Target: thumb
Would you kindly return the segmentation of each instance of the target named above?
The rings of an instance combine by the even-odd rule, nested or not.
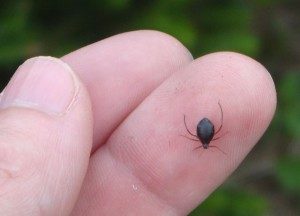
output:
[[[92,141],[92,113],[88,93],[74,73],[66,64],[59,60],[51,57],[38,57],[26,61],[17,71],[3,92],[0,103],[0,215],[65,215],[69,214],[76,200],[87,168]]]

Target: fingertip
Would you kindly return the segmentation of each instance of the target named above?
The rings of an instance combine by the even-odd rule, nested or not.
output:
[[[189,62],[193,60],[194,58],[190,51],[177,39],[171,35],[168,34],[160,31],[154,30],[137,30],[139,31],[128,32],[139,35],[143,37],[147,40],[152,40],[157,42],[160,46],[157,46],[162,49],[166,48],[167,49],[172,53],[174,54],[173,58],[179,60],[177,59],[181,59],[184,61]]]
[[[268,91],[265,91],[263,96],[269,99],[272,108],[276,108],[277,99],[275,85],[270,72],[261,63],[250,57],[243,54],[234,52],[226,51],[220,51],[222,52],[217,52],[205,55],[198,59],[202,61],[207,61],[208,64],[212,63],[212,64],[216,65],[220,68],[226,71],[227,75],[230,75],[230,73],[236,74],[236,76],[240,76],[240,78],[249,82],[248,84],[252,83],[252,85],[264,84],[264,85]]]
[[[241,125],[239,132],[241,134],[245,133],[245,136],[252,134],[260,137],[269,125],[275,113],[277,100],[275,85],[270,73],[268,71],[262,64],[247,56],[239,53],[231,52],[216,52],[201,57],[194,62],[195,66],[193,67],[201,67],[202,77],[206,76],[212,78],[218,82],[217,89],[214,90],[220,98],[222,105],[227,109],[227,113],[231,114],[228,119],[233,123],[235,119],[239,119]]]
[[[21,106],[39,110],[51,114],[49,113],[61,114],[65,112],[67,108],[72,102],[78,88],[78,83],[72,70],[64,63],[60,60],[52,57],[45,57],[41,56],[39,57],[31,58],[22,64],[18,69],[6,87],[1,100],[0,105],[2,109],[14,106]]]
[[[96,53],[101,54],[104,50],[107,55],[113,54],[116,55],[118,51],[126,52],[130,56],[134,57],[132,60],[136,59],[138,57],[137,61],[139,61],[139,57],[146,56],[150,57],[149,54],[159,54],[158,57],[164,59],[164,63],[170,62],[169,65],[174,67],[178,66],[183,65],[192,61],[193,57],[191,53],[182,43],[172,36],[166,33],[154,30],[136,30],[115,35],[99,41],[75,51],[62,57],[62,60],[71,64],[78,65],[77,58],[80,57],[85,59],[86,56],[92,57],[97,59],[97,55],[95,56]],[[144,52],[139,54],[142,56],[137,55],[140,51]],[[93,59],[87,59],[90,61]],[[155,56],[152,57],[155,59]]]

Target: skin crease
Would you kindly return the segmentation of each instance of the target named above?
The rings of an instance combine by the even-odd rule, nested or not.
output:
[[[5,191],[0,198],[0,206],[9,206],[10,212],[1,212],[2,215],[50,215],[144,215],[186,215],[211,194],[237,167],[258,141],[267,128],[274,114],[276,106],[276,93],[271,76],[265,68],[253,59],[240,54],[229,52],[213,53],[193,60],[186,48],[175,39],[163,33],[152,31],[136,31],[118,35],[91,45],[64,56],[62,60],[69,65],[78,76],[82,90],[67,115],[53,118],[46,117],[37,112],[11,109],[0,112],[0,155],[5,156],[2,150],[5,143],[20,143],[20,146],[36,148],[38,153],[31,161],[31,155],[23,155],[26,164],[21,173],[34,170],[34,175],[21,175],[17,180],[8,178],[0,186],[0,191]],[[222,138],[210,143],[221,148],[226,155],[214,148],[192,150],[201,144],[180,136],[187,134],[183,120],[183,115],[187,116],[188,127],[195,133],[197,124],[205,116],[218,128],[220,122],[219,100],[224,113],[223,126],[219,134]],[[9,128],[14,128],[16,132],[9,134]],[[15,120],[21,118],[25,119],[21,123]],[[5,140],[8,133],[11,141]],[[25,139],[27,145],[21,145]],[[16,203],[16,197],[22,200]],[[95,126],[91,126],[92,118]],[[30,139],[25,138],[31,133]],[[41,208],[46,204],[48,208]]]

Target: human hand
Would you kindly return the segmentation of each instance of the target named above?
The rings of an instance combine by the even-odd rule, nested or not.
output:
[[[276,105],[276,93],[272,79],[266,69],[254,60],[239,54],[228,52],[215,53],[193,60],[189,52],[175,39],[162,33],[150,31],[137,31],[114,36],[69,54],[60,60],[48,57],[35,58],[28,61],[19,68],[2,95],[0,103],[0,215],[186,215],[213,192],[237,167],[266,130],[273,116]],[[211,142],[227,154],[213,148],[192,150],[202,143],[191,141],[180,135],[188,135],[183,122],[183,115],[187,115],[187,124],[193,132],[198,121],[207,116],[217,128],[220,124],[219,100],[222,105],[224,119],[222,129],[219,134],[223,137]]]

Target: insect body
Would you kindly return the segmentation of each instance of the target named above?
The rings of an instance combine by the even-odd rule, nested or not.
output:
[[[221,137],[214,138],[215,135],[219,133],[223,125],[223,111],[221,106],[220,103],[218,103],[221,111],[221,124],[217,131],[215,133],[214,124],[207,118],[203,118],[197,125],[197,135],[193,134],[188,128],[186,122],[186,118],[184,114],[184,122],[187,132],[192,136],[196,138],[197,139],[193,139],[185,136],[187,138],[194,141],[200,141],[202,145],[195,148],[195,149],[202,148],[207,149],[210,147],[214,147],[218,149],[225,154],[225,152],[224,152],[216,146],[211,146],[209,145],[211,141],[213,141],[218,139]]]
[[[201,142],[204,149],[207,149],[210,143],[214,136],[214,126],[208,118],[204,118],[198,123],[197,128],[197,136]]]

